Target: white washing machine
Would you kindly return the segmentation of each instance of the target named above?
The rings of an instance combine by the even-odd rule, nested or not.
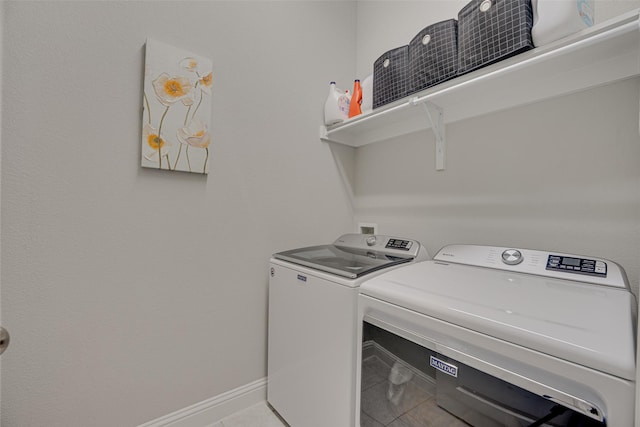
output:
[[[354,425],[355,407],[357,303],[358,289],[362,281],[382,272],[405,264],[429,259],[425,248],[416,240],[376,235],[348,234],[339,238],[332,244],[297,249],[275,254],[270,263],[268,346],[268,381],[267,390],[268,402],[291,427],[345,427]]]
[[[368,280],[361,285],[359,300],[359,341],[364,327],[377,328],[397,339],[404,340],[422,354],[418,368],[433,378],[437,407],[473,426],[566,426],[629,427],[634,425],[636,363],[635,350],[637,305],[622,268],[609,260],[551,252],[483,246],[455,245],[445,247],[430,261],[403,267]],[[359,346],[357,388],[361,385],[362,350]],[[356,407],[356,423],[360,423],[361,397],[359,392]]]

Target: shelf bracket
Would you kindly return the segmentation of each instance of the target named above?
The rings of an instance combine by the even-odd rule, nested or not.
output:
[[[418,103],[422,105],[427,114],[427,117],[435,137],[435,152],[436,170],[439,171],[445,170],[446,146],[444,115],[443,109],[434,103],[427,101],[419,101],[418,98],[414,98],[411,102],[415,105]]]
[[[330,141],[328,137],[328,131],[326,126],[325,125],[321,125],[319,131],[319,136],[321,140],[326,141]]]

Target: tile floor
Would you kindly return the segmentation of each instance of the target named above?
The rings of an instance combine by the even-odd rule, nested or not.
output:
[[[212,426],[213,427],[287,427],[270,409],[266,402],[261,402],[227,417]]]
[[[416,376],[408,382],[400,400],[397,405],[390,401],[387,397],[387,393],[389,386],[388,378],[391,367],[375,355],[363,360],[361,414],[361,427],[468,427],[468,425],[437,406],[435,400],[435,389],[433,384]],[[230,416],[215,424],[211,427],[288,427],[272,411],[265,401]]]

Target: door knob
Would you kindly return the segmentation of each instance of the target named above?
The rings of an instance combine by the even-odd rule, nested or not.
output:
[[[0,326],[0,355],[3,354],[9,345],[10,340],[10,336],[8,332],[5,328]]]

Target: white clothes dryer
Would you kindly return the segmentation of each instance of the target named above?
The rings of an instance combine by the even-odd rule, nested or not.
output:
[[[565,426],[628,427],[634,425],[636,358],[636,303],[622,268],[615,263],[604,259],[544,251],[468,245],[454,245],[443,248],[432,260],[397,269],[366,281],[360,286],[359,307],[359,324],[371,325],[414,346],[414,350],[421,353],[418,370],[432,376],[438,410],[443,409],[473,426]],[[362,350],[359,346],[357,388],[361,385]],[[359,426],[361,400],[357,398],[356,422]],[[361,342],[363,328],[359,327],[358,331]]]
[[[363,280],[405,264],[428,259],[427,251],[417,240],[377,235],[347,234],[339,238],[332,244],[296,249],[275,254],[270,261],[268,345],[268,372],[267,401],[291,427],[345,427],[354,425],[355,408],[357,301],[359,287]]]

